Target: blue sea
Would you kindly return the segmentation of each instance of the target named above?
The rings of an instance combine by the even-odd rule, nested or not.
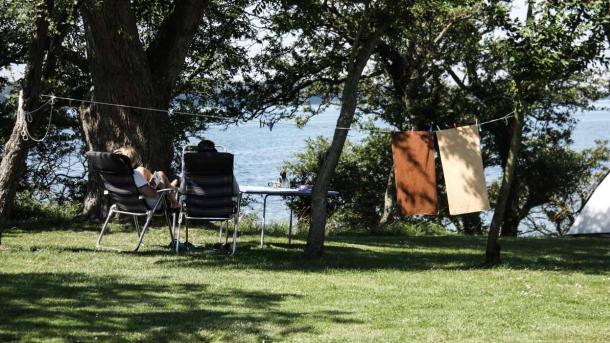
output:
[[[322,136],[331,138],[333,134],[339,112],[336,106],[311,119],[305,127],[299,128],[291,121],[282,121],[274,125],[272,130],[266,127],[261,128],[258,122],[239,125],[212,127],[203,135],[219,145],[226,147],[229,152],[235,154],[235,175],[241,185],[265,186],[278,178],[283,163],[294,158],[294,154],[301,151],[305,148],[307,139]],[[582,112],[576,115],[578,122],[573,135],[574,143],[574,148],[580,150],[594,146],[595,139],[610,139],[610,99],[595,102],[596,109]],[[267,217],[273,222],[287,222],[289,213],[280,198],[268,197]],[[368,132],[354,130],[349,132],[347,139],[358,142],[368,134]],[[485,172],[489,183],[500,174],[498,170],[491,169]],[[262,203],[252,205],[247,211],[253,211],[261,216]]]

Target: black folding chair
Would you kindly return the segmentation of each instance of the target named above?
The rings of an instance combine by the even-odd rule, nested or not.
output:
[[[182,179],[180,191],[180,210],[176,234],[176,253],[179,254],[180,227],[184,220],[186,235],[185,242],[188,242],[188,220],[200,220],[225,222],[226,226],[225,235],[225,243],[228,243],[228,221],[232,219],[234,228],[231,255],[235,254],[236,249],[241,197],[239,193],[234,194],[233,155],[225,152],[193,152],[187,151],[188,146],[183,152],[182,159]],[[219,231],[219,241],[222,240],[223,229],[221,223]]]
[[[152,208],[146,202],[144,196],[140,194],[133,178],[133,170],[130,159],[123,155],[106,152],[101,152],[91,151],[86,153],[90,168],[98,174],[104,185],[105,189],[104,194],[109,195],[113,203],[110,208],[109,212],[100,232],[96,245],[98,249],[101,247],[101,241],[111,217],[116,213],[126,214],[133,217],[136,229],[139,239],[134,251],[138,251],[143,242],[144,236],[151,223],[153,216],[165,216],[168,225],[170,238],[172,242],[174,241],[173,232],[173,222],[170,218],[166,201],[166,196],[171,189],[163,189],[157,190],[158,198],[155,204]],[[144,217],[147,219],[141,231],[137,217]]]

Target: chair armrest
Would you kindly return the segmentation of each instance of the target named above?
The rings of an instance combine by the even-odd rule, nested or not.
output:
[[[159,189],[155,191],[158,193],[165,193],[170,192],[175,190],[172,188],[162,188],[164,189]]]

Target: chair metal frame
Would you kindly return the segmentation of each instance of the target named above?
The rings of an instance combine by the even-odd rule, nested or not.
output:
[[[185,231],[185,242],[188,243],[188,220],[204,220],[213,222],[216,221],[225,222],[225,244],[228,244],[228,222],[233,219],[233,232],[231,254],[232,257],[236,252],[237,238],[240,212],[241,202],[241,193],[237,194],[235,202],[236,209],[234,213],[227,218],[209,217],[198,217],[188,216],[188,209],[185,200],[184,195],[181,196],[179,200],[180,204],[180,211],[178,215],[178,219],[176,229],[175,231],[176,241],[175,247],[177,256],[179,253],[180,231],[183,220],[184,221]],[[185,166],[184,157],[188,147],[186,145],[182,150],[182,178],[180,192],[183,194],[186,190]],[[223,235],[222,222],[219,229],[219,234],[218,241],[221,242]],[[216,148],[220,147],[226,152],[225,148],[217,145]]]
[[[133,217],[134,223],[138,237],[138,241],[133,251],[137,252],[142,245],[144,237],[151,223],[154,216],[164,216],[166,220],[171,241],[174,242],[174,237],[173,230],[175,226],[176,216],[174,212],[171,219],[168,211],[168,207],[165,203],[169,192],[173,191],[172,187],[156,190],[158,197],[152,208],[147,204],[144,196],[140,194],[131,174],[127,175],[129,173],[133,173],[127,157],[122,156],[119,160],[123,163],[116,164],[118,170],[106,169],[100,165],[96,166],[90,165],[91,171],[98,174],[104,185],[104,195],[114,198],[97,239],[96,244],[96,249],[102,248],[101,242],[110,221],[115,213],[125,214]],[[102,163],[103,160],[112,161],[116,157],[108,158],[114,154],[92,151],[87,153],[87,157],[97,161],[94,163]],[[104,175],[114,175],[121,175],[125,183],[118,186],[111,181],[106,181]],[[136,201],[130,204],[118,200],[123,196],[130,196]],[[141,231],[137,217],[146,217],[145,223]],[[121,194],[125,189],[129,193]]]
[[[174,189],[168,188],[157,190],[157,192],[160,196],[153,208],[145,212],[135,212],[120,210],[115,202],[111,207],[98,237],[96,244],[96,249],[101,249],[102,247],[101,243],[102,239],[110,220],[115,213],[118,213],[132,216],[138,237],[138,241],[134,250],[134,252],[138,252],[139,248],[143,245],[144,236],[151,223],[154,216],[165,216],[171,241],[174,242],[174,237],[173,230],[175,226],[176,217],[173,213],[171,221],[166,208],[164,208],[162,213],[157,213],[158,206],[164,203],[168,192],[172,191]],[[147,217],[145,223],[141,231],[138,218],[143,216]],[[108,195],[109,193],[106,189],[103,194]],[[144,202],[144,196],[138,197]]]

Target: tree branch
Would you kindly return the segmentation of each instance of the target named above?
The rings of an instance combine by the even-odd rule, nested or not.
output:
[[[89,73],[89,67],[88,62],[86,58],[76,51],[60,46],[58,51],[58,55],[64,60],[70,63],[79,69],[84,73]]]
[[[155,37],[146,52],[151,71],[151,74],[158,91],[165,96],[170,97],[172,87],[182,68],[188,49],[193,37],[197,31],[201,19],[205,10],[209,4],[209,0],[176,0],[173,10],[165,19],[162,23]]]

